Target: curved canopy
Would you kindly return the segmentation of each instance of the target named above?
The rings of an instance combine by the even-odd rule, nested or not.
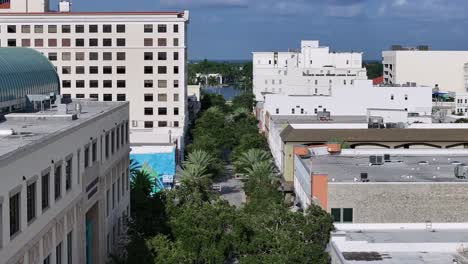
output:
[[[29,94],[42,94],[59,93],[60,84],[59,78],[54,67],[44,55],[33,49],[25,48],[15,48],[0,48],[0,102],[3,102],[25,98]]]

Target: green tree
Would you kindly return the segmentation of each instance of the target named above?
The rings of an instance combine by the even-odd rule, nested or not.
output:
[[[468,123],[468,119],[466,118],[461,118],[459,119],[458,119],[454,122],[457,123]]]
[[[242,173],[247,173],[253,169],[253,165],[257,163],[266,162],[272,161],[271,160],[271,155],[267,152],[263,150],[259,149],[250,149],[246,152],[242,153],[242,155],[235,160],[234,164],[237,172]]]
[[[233,98],[232,103],[232,108],[234,109],[243,108],[248,109],[251,113],[255,105],[255,101],[253,93],[249,92],[245,92]]]

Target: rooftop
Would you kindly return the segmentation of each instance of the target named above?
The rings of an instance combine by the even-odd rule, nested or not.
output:
[[[468,150],[462,149],[403,149],[373,150],[343,149],[340,155],[317,155],[310,158],[304,158],[300,159],[302,164],[310,173],[317,174],[327,174],[329,182],[346,183],[352,183],[365,184],[360,182],[361,177],[361,173],[368,173],[368,178],[370,183],[391,183],[396,182],[400,183],[409,182],[459,182],[468,183],[468,179],[458,179],[455,175],[454,171],[456,166],[462,164],[468,164]],[[381,165],[371,165],[369,156],[376,155],[382,156],[386,154],[390,154],[390,160],[382,163]]]
[[[2,16],[13,16],[17,15],[38,16],[72,16],[95,15],[172,15],[183,16],[185,12],[167,11],[135,11],[131,12],[27,12],[29,13],[23,12],[15,12],[1,13]]]
[[[110,111],[119,109],[129,103],[115,102],[106,102],[86,101],[74,100],[72,103],[67,105],[69,109],[75,109],[74,106],[79,102],[82,107],[81,113],[77,114],[74,110],[66,112],[57,110],[57,108],[40,112],[32,113],[14,113],[5,115],[5,120],[0,120],[0,160],[6,159],[17,152],[24,151],[36,144],[46,141],[60,134],[77,127],[98,117],[108,114]]]
[[[353,264],[366,263],[392,264],[399,263],[448,263],[452,264],[454,259],[458,260],[458,263],[467,263],[466,260],[459,251],[463,251],[466,246],[464,243],[468,240],[468,232],[465,225],[455,223],[454,227],[446,228],[431,228],[427,229],[417,228],[414,229],[410,228],[400,229],[396,228],[382,229],[352,229],[342,228],[339,224],[337,228],[339,231],[332,234],[332,247],[339,252],[341,259]],[[420,226],[426,226],[423,222]]]
[[[366,116],[332,116],[330,120],[322,121],[324,120],[318,120],[316,116],[292,115],[274,115],[270,117],[273,122],[278,123],[289,123],[293,126],[297,124],[319,124],[342,123],[362,123],[367,125],[368,120]]]

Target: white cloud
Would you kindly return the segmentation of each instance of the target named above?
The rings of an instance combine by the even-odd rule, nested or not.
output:
[[[395,0],[394,2],[394,6],[403,6],[408,4],[407,0]]]

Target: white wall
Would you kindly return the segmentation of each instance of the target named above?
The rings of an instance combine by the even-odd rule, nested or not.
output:
[[[47,0],[10,0],[10,8],[8,9],[0,9],[0,13],[9,13],[13,12],[17,13],[36,12],[45,12],[49,11],[49,1]]]
[[[441,90],[462,93],[467,92],[465,85],[465,63],[468,63],[468,51],[383,51],[384,77],[386,81],[395,84],[403,84],[407,82],[415,82],[419,85],[429,86],[434,87],[437,83]],[[389,69],[392,64],[392,70]]]

